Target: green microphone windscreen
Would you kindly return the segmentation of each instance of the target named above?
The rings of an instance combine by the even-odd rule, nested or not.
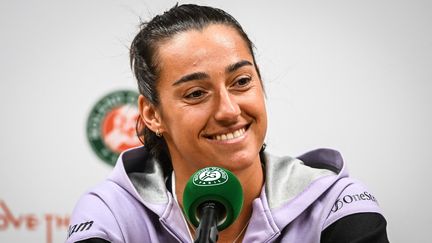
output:
[[[217,226],[218,230],[223,230],[233,223],[237,218],[243,206],[243,191],[240,183],[234,174],[228,170],[218,167],[206,167],[195,172],[188,181],[185,187],[183,195],[183,207],[185,214],[188,219],[195,227],[199,227],[200,213],[200,206],[207,202],[213,202],[219,205],[222,209],[218,218]]]

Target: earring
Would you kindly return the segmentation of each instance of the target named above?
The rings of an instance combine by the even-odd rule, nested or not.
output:
[[[157,129],[156,133],[155,133],[157,137],[162,137],[162,135],[159,129]]]

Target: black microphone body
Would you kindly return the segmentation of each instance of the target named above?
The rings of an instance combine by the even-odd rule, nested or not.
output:
[[[201,216],[199,225],[196,231],[195,239],[194,243],[216,243],[218,239],[217,218],[218,212],[218,208],[214,202],[204,202],[200,207]]]

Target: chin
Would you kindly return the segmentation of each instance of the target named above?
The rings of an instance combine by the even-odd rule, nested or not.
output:
[[[248,168],[249,167],[253,165],[253,164],[256,160],[256,156],[248,156],[242,155],[244,156],[234,156],[230,158],[226,158],[225,160],[221,160],[220,159],[221,163],[217,163],[222,167],[231,171],[237,171]]]

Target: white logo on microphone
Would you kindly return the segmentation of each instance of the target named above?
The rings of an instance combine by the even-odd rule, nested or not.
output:
[[[216,185],[223,184],[228,180],[228,176],[226,172],[222,169],[217,167],[208,167],[201,170],[196,173],[193,179],[193,183],[198,186],[212,186]]]

